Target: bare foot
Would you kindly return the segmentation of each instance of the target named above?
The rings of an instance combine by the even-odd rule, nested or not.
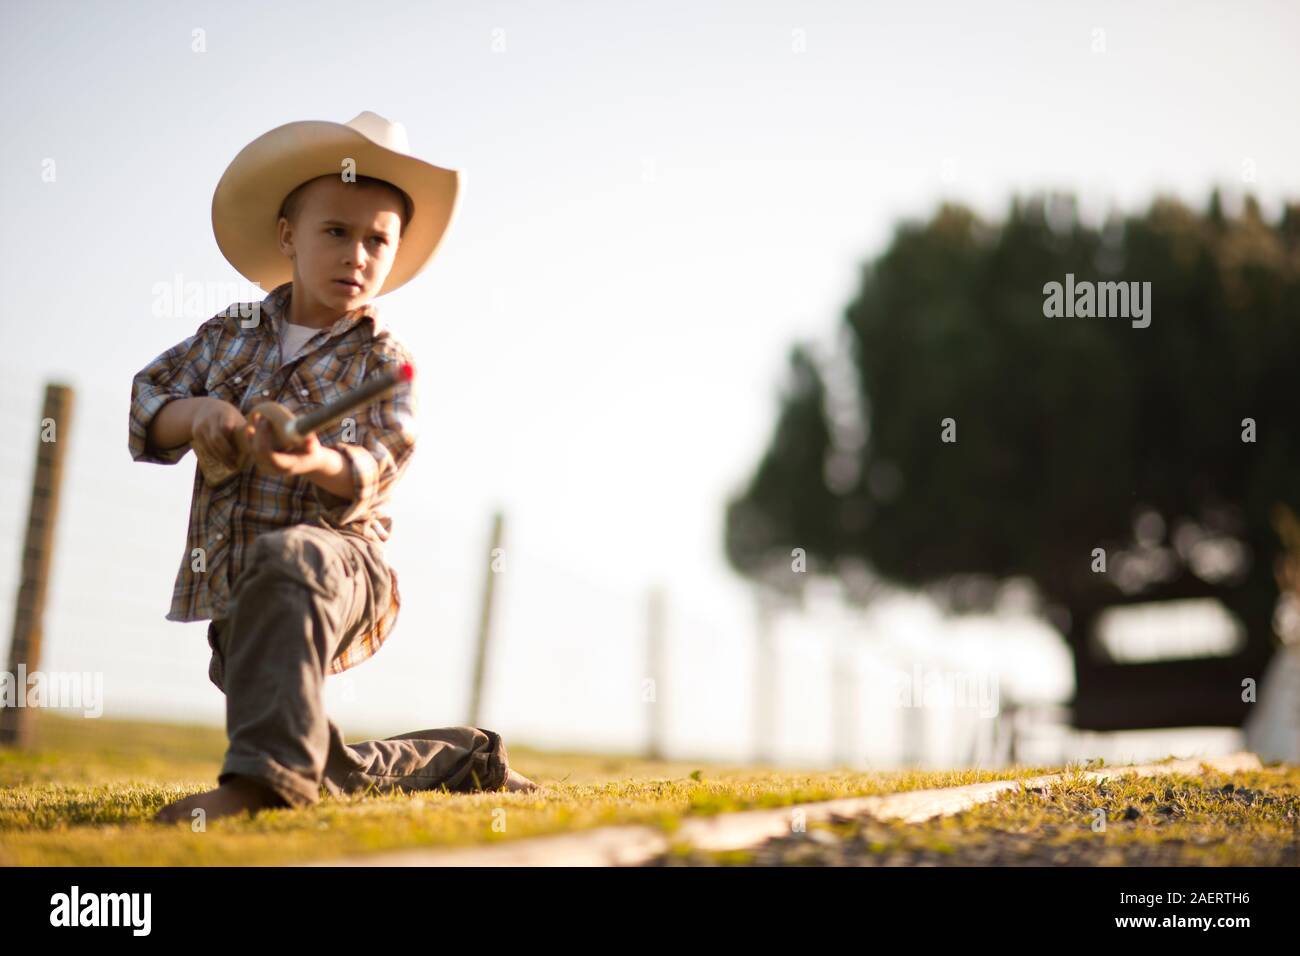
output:
[[[258,810],[270,807],[283,807],[288,805],[283,799],[259,782],[251,778],[234,776],[215,789],[175,801],[159,810],[154,818],[156,822],[169,823],[192,820],[194,809],[203,809],[206,821],[245,812],[255,815]]]
[[[535,791],[540,789],[539,785],[512,768],[508,768],[507,775],[503,787],[505,790],[515,792],[526,792]]]

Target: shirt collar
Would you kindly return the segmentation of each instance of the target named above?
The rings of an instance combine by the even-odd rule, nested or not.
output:
[[[264,299],[261,306],[263,314],[270,315],[270,322],[261,324],[278,337],[281,331],[281,325],[288,322],[288,310],[291,298],[293,282],[290,280],[274,288]],[[377,304],[373,300],[345,313],[331,326],[325,328],[327,340],[343,334],[362,321],[368,319],[372,322],[372,336],[378,336],[384,329]]]

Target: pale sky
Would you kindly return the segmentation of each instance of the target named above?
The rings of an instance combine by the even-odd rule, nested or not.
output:
[[[163,621],[185,538],[194,456],[173,467],[131,462],[126,446],[131,377],[157,354],[192,333],[212,311],[155,317],[155,286],[177,280],[215,287],[241,281],[214,244],[209,211],[215,182],[242,145],[275,126],[302,118],[344,121],[365,109],[406,124],[414,154],[464,173],[461,208],[431,267],[402,290],[378,300],[387,321],[421,362],[421,442],[397,498],[389,557],[403,579],[402,621],[381,654],[328,686],[329,711],[347,731],[397,732],[464,722],[483,557],[493,507],[506,511],[506,555],[484,725],[519,743],[632,750],[640,747],[646,589],[662,583],[669,600],[669,751],[739,758],[750,754],[754,615],[745,586],[726,566],[721,547],[724,499],[746,480],[768,440],[791,341],[832,339],[861,262],[880,252],[899,217],[926,215],[945,197],[999,216],[1013,191],[1071,188],[1089,211],[1143,206],[1157,190],[1202,205],[1211,185],[1253,189],[1269,210],[1300,193],[1300,126],[1293,122],[1300,12],[1288,3],[683,3],[239,3],[5,3],[0,38],[7,145],[0,155],[6,339],[0,387],[11,425],[2,463],[0,609],[10,621],[43,382],[63,379],[78,390],[42,667],[103,671],[107,712],[221,723],[224,698],[207,680],[206,624]],[[879,646],[924,644],[934,666],[957,666],[975,639],[1007,691],[1059,698],[1071,681],[1061,645],[1040,626],[986,625],[976,638],[909,608],[849,631],[850,652],[869,670],[888,656]],[[780,755],[791,761],[823,761],[830,750],[825,698],[834,628],[809,618],[782,624]]]

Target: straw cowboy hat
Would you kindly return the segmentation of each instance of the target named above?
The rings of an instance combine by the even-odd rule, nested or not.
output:
[[[287,194],[304,182],[324,174],[342,175],[346,159],[354,161],[354,174],[385,180],[407,192],[415,209],[399,245],[392,268],[378,296],[394,290],[416,276],[430,261],[450,223],[456,205],[461,178],[460,172],[433,165],[410,155],[405,127],[366,110],[346,123],[322,121],[291,122],[264,133],[241,150],[222,175],[212,199],[212,224],[220,251],[241,274],[267,291],[293,279],[292,262],[280,251],[276,228],[280,207]]]

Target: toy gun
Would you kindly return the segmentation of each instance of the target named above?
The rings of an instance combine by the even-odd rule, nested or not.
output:
[[[247,421],[254,426],[259,418],[266,418],[271,429],[273,448],[278,451],[291,451],[302,446],[310,434],[333,424],[354,410],[391,392],[400,384],[413,379],[414,371],[412,364],[402,363],[397,369],[372,376],[359,387],[312,411],[297,415],[278,402],[269,401],[260,403],[250,411]],[[233,432],[231,438],[237,450],[236,461],[232,464],[222,459],[196,452],[200,468],[207,483],[215,488],[244,470],[252,457],[251,440],[241,427]]]

